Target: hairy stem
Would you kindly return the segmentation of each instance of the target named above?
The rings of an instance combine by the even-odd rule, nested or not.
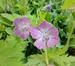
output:
[[[47,47],[46,47],[44,51],[45,51],[45,57],[46,65],[48,66],[49,65],[48,58]]]
[[[71,31],[68,37],[67,43],[65,44],[69,45],[70,40],[74,29],[74,24],[73,25]],[[74,23],[74,21],[72,22]]]

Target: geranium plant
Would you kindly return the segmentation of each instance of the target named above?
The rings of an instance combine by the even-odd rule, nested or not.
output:
[[[24,40],[26,40],[29,36],[30,34],[32,37],[32,39],[36,39],[36,42],[35,40],[34,45],[39,49],[43,49],[46,55],[46,62],[47,66],[49,65],[48,61],[47,52],[47,48],[51,48],[56,47],[59,43],[59,38],[58,33],[59,35],[58,30],[58,29],[51,24],[46,21],[43,21],[40,25],[36,27],[30,26],[30,22],[25,16],[24,18],[20,18],[19,20],[19,18],[14,20],[14,27],[15,25],[14,32],[15,34]]]
[[[0,66],[75,66],[75,0],[0,0]]]

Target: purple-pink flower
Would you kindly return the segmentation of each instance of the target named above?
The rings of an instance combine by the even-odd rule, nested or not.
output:
[[[50,47],[54,47],[59,43],[58,30],[57,28],[52,25],[53,24],[46,22],[48,21],[45,21],[41,23],[37,28],[33,27],[30,29],[31,36],[35,39],[36,39],[35,43],[33,44],[39,49],[43,49],[47,47],[50,48]]]
[[[30,33],[30,20],[28,18],[24,17],[25,18],[19,18],[15,19],[13,23],[15,27],[14,29],[14,33],[19,37],[24,40],[28,38]]]
[[[53,24],[46,22],[48,21],[43,21],[37,28],[35,27],[30,26],[30,20],[28,18],[24,17],[25,18],[19,18],[15,19],[13,23],[15,27],[14,30],[14,32],[16,35],[17,36],[24,40],[25,40],[29,37],[30,33],[33,39],[37,39],[36,40],[34,43],[35,46],[39,49],[43,49],[47,47],[50,48],[50,47],[54,47],[59,43],[58,30],[57,28],[52,25]]]

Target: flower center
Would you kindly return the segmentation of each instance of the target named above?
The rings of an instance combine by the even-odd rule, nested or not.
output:
[[[30,25],[25,23],[22,23],[18,25],[20,31],[24,33],[25,32],[29,32],[29,29]]]
[[[49,36],[48,29],[43,29],[42,31],[41,29],[42,37],[47,40],[49,39]]]

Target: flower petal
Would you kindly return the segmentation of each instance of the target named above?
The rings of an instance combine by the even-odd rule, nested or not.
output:
[[[14,33],[18,36],[22,35],[21,34],[21,32],[18,27],[15,27],[14,29]]]
[[[52,28],[54,26],[52,24],[47,22],[48,21],[43,21],[39,26],[38,28],[41,30],[44,29],[48,29],[48,30]]]
[[[30,31],[31,35],[34,39],[38,39],[38,38],[42,37],[41,32],[36,28],[32,28],[34,27],[30,28]]]
[[[21,20],[20,18],[16,18],[13,22],[14,26],[15,26],[22,21]]]
[[[42,39],[42,38],[38,39],[37,39],[34,44],[38,49],[44,49],[46,46],[43,40]]]
[[[26,40],[29,36],[29,32],[28,31],[24,33],[19,36],[24,40]]]
[[[55,36],[58,36],[59,33],[57,28],[54,27],[51,31],[51,34]]]
[[[25,17],[23,18],[16,18],[13,23],[15,27],[16,26],[19,24],[24,23],[29,23],[31,21],[27,18]]]
[[[47,43],[47,46],[50,47],[54,47],[59,43],[59,39],[58,36],[56,37],[50,37]]]
[[[24,17],[23,19],[22,17],[22,22],[29,23],[30,21],[28,18]]]
[[[14,33],[19,37],[24,40],[28,38],[29,36],[29,32],[27,31],[22,32],[18,27],[15,27],[14,29]]]

